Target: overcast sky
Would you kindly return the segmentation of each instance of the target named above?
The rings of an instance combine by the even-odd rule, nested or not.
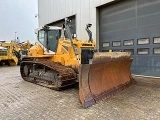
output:
[[[9,41],[15,39],[15,32],[17,32],[17,34],[16,34],[19,38],[21,42],[23,41],[30,40],[32,44],[33,43],[36,41],[36,36],[34,31],[38,26],[38,18],[35,18],[35,15],[38,14],[38,5],[37,0],[0,0],[0,40],[4,40]]]

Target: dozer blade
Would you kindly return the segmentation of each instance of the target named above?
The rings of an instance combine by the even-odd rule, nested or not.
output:
[[[101,53],[96,53],[94,54],[92,64],[81,65],[79,69],[79,97],[82,104],[84,108],[90,107],[92,105],[98,102],[99,101],[109,97],[117,92],[122,90],[131,85],[136,83],[132,76],[131,75],[130,69],[132,61],[132,59],[130,59],[130,53],[124,52],[105,52]]]

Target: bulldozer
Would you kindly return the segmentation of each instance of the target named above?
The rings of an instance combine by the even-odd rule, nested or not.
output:
[[[11,42],[6,42],[4,41],[0,43],[0,63],[1,65],[5,65],[14,66],[19,64],[22,59],[22,57],[27,56],[28,50],[32,45],[31,45],[29,41],[25,42],[17,43],[15,41],[11,40]]]
[[[35,45],[30,48],[28,52],[28,56],[23,58],[20,67],[20,71],[22,78],[26,81],[34,83],[52,89],[57,90],[61,90],[70,87],[78,82],[79,86],[79,99],[85,109],[86,108],[91,106],[99,101],[109,97],[117,92],[122,90],[131,85],[136,83],[131,74],[130,67],[133,59],[130,58],[131,53],[127,52],[98,52],[96,48],[96,44],[92,38],[92,33],[90,30],[91,24],[87,24],[86,29],[89,36],[89,40],[85,41],[78,40],[75,34],[72,34],[71,29],[71,19],[66,18],[64,23],[62,27],[48,26],[46,25],[37,29],[36,28],[37,37],[37,41]]]

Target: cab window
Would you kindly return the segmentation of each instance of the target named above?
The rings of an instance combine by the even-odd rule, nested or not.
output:
[[[45,43],[44,44],[45,40],[45,34],[44,36],[45,32],[42,30],[41,29],[38,33],[38,41],[42,44],[44,45]]]
[[[60,37],[61,34],[59,33],[62,31],[58,30],[51,30],[49,31],[48,32],[48,43],[47,48],[52,51],[55,52],[56,52],[58,41]]]

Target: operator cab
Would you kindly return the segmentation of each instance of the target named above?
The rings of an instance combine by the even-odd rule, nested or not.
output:
[[[61,28],[59,27],[48,26],[46,27],[47,26],[40,28],[36,29],[36,33],[38,33],[37,36],[38,42],[39,42],[48,50],[54,52],[56,52],[58,44],[58,41],[61,35]]]

